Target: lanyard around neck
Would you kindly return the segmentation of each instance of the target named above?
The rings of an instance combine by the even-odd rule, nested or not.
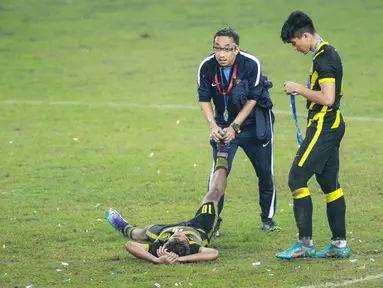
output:
[[[314,47],[314,50],[312,54],[312,58],[313,60],[317,52],[319,45],[325,41],[321,38],[319,38],[319,39],[316,43]]]
[[[226,91],[223,91],[223,82],[222,84],[222,89],[218,79],[218,73],[219,67],[217,64],[217,71],[215,75],[215,83],[218,90],[223,96],[225,96],[230,92],[234,85],[235,80],[236,80],[238,68],[238,64],[235,64],[231,79],[230,80],[229,85]],[[225,72],[221,71],[220,76],[221,74],[221,79],[222,81],[223,80],[222,75]]]
[[[319,38],[319,39],[316,43],[314,47],[314,50],[312,54],[312,60],[314,60],[316,54],[319,47],[324,41],[322,38]],[[311,75],[308,76],[307,87],[309,89],[311,89]]]

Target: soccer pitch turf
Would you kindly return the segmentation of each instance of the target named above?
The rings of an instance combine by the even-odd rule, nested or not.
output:
[[[327,287],[345,285],[356,287],[383,287],[382,211],[383,137],[383,99],[380,86],[383,43],[381,36],[383,1],[335,1],[323,3],[316,1],[181,1],[81,0],[39,1],[3,0],[0,4],[0,65],[2,69],[0,80],[0,158],[1,233],[0,238],[0,287],[61,287],[154,287],[155,282],[164,287]],[[105,210],[112,206],[132,223],[141,226],[154,223],[178,222],[192,217],[204,196],[212,162],[207,125],[198,108],[196,88],[197,69],[201,61],[211,50],[212,38],[216,30],[224,26],[232,26],[239,31],[241,48],[258,56],[264,72],[275,85],[271,90],[276,116],[274,139],[274,166],[278,195],[276,220],[283,230],[278,233],[265,233],[260,230],[257,178],[245,154],[238,150],[229,180],[223,213],[222,237],[212,241],[212,246],[220,251],[220,259],[214,262],[168,266],[150,264],[133,258],[124,249],[125,239],[113,230],[104,218]],[[290,12],[297,9],[305,10],[312,18],[320,35],[338,49],[343,60],[345,92],[341,106],[347,125],[345,138],[342,142],[340,180],[347,202],[347,234],[352,254],[349,259],[278,261],[274,254],[292,245],[297,236],[287,179],[289,169],[297,148],[294,124],[290,113],[289,98],[281,92],[284,80],[305,83],[311,58],[301,56],[279,40],[280,27]],[[317,249],[324,247],[330,239],[324,198],[316,182],[311,180],[309,187],[314,201],[313,231]],[[304,129],[304,101],[297,99],[301,128]]]

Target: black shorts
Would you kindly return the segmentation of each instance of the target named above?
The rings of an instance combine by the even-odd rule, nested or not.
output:
[[[194,227],[199,231],[204,233],[209,240],[216,224],[218,216],[216,213],[216,208],[214,203],[212,202],[208,202],[203,204],[202,204],[198,210],[197,211],[194,218],[186,222],[188,227],[189,226]]]
[[[306,136],[297,153],[292,166],[294,167],[298,166],[317,174],[321,174],[329,157],[334,155],[334,150],[339,150],[340,143],[345,132],[345,124],[343,118],[339,125],[335,128],[323,128],[325,125],[312,121],[306,131]]]

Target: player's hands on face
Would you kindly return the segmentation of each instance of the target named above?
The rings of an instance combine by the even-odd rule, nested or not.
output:
[[[170,254],[166,249],[164,246],[160,246],[157,250],[157,253],[158,257],[166,255],[169,255]]]
[[[166,262],[164,263],[169,264],[173,264],[177,262],[179,257],[178,255],[173,252],[170,252],[168,256],[167,254]]]
[[[294,82],[288,81],[284,83],[284,93],[287,94],[297,94],[298,87],[303,86]]]
[[[223,138],[224,143],[227,144],[234,140],[235,138],[235,129],[234,131],[233,127],[230,126],[226,128],[222,131],[226,132],[226,134]]]
[[[223,140],[223,136],[221,136],[225,133],[224,132],[220,127],[216,125],[217,126],[213,126],[211,129],[210,139],[211,139],[216,142],[219,142]]]
[[[173,264],[177,262],[179,257],[178,255],[173,252],[171,252],[166,255],[165,255],[158,257],[158,263],[169,264]]]

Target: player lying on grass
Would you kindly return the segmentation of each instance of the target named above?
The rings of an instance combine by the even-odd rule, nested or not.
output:
[[[110,208],[106,212],[106,217],[110,224],[123,235],[131,240],[126,243],[125,247],[133,256],[146,261],[159,264],[172,264],[178,262],[194,262],[214,260],[218,258],[218,251],[207,247],[215,227],[217,221],[216,206],[225,191],[226,181],[226,176],[228,165],[227,159],[228,153],[228,145],[222,144],[217,144],[218,150],[218,156],[215,167],[212,184],[201,205],[195,215],[191,220],[174,224],[162,225],[150,225],[143,228],[136,228],[131,225],[116,211]],[[136,241],[147,242],[147,244],[140,243]]]

